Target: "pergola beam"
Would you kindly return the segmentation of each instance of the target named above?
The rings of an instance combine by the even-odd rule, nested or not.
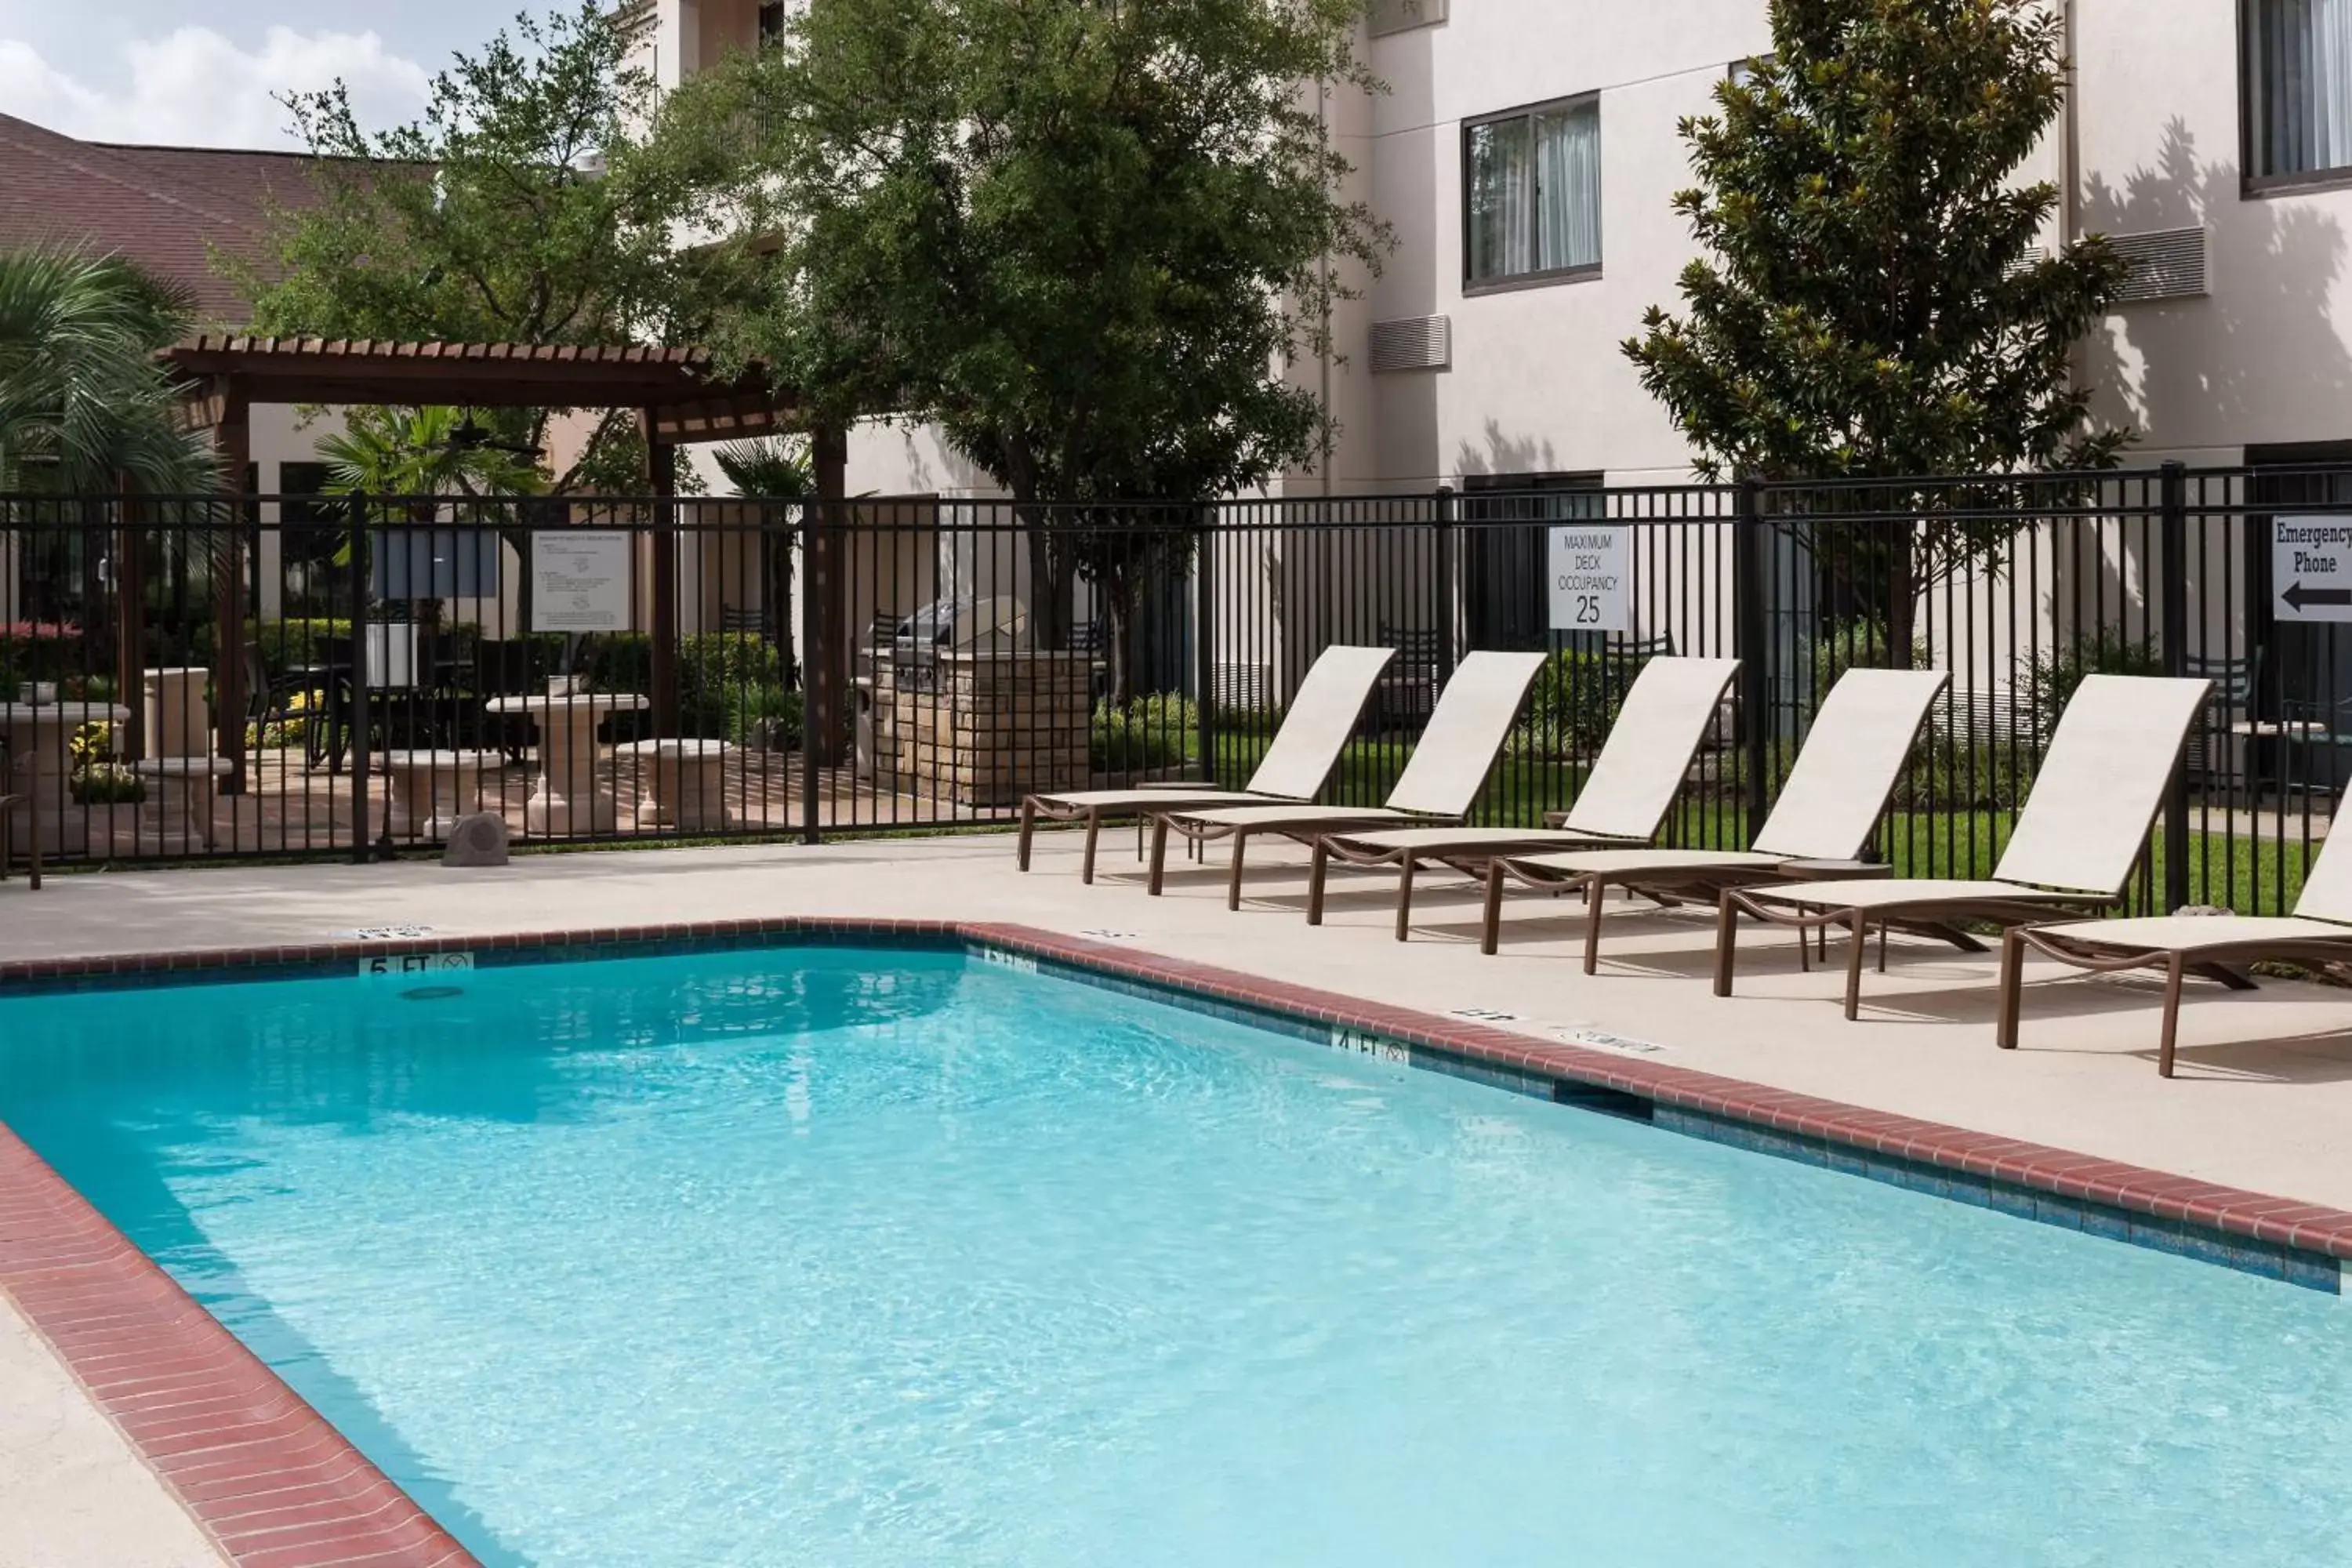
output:
[[[845,487],[845,437],[840,427],[812,427],[791,392],[772,386],[765,368],[756,363],[722,377],[708,352],[694,348],[442,343],[207,335],[163,352],[161,357],[185,383],[184,412],[191,422],[215,430],[229,493],[244,491],[252,405],[438,405],[471,408],[634,409],[647,448],[649,486],[655,501],[650,615],[654,660],[652,703],[656,734],[671,736],[678,724],[677,447],[810,429],[819,500],[839,502]],[[241,529],[234,528],[217,604],[216,744],[234,769],[230,790],[243,787],[245,742]],[[803,592],[817,594],[815,621],[828,650],[848,636],[837,518],[829,512],[814,541]],[[832,758],[843,695],[836,680],[813,695],[811,743]],[[838,658],[803,656],[804,667],[837,672]]]

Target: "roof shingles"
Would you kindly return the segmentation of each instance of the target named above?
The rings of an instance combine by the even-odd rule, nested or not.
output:
[[[257,257],[269,205],[299,206],[314,199],[308,156],[297,153],[86,142],[0,112],[0,247],[58,243],[118,255],[190,289],[201,315],[217,322],[242,323],[250,318],[249,302],[212,268],[212,248],[247,257]]]

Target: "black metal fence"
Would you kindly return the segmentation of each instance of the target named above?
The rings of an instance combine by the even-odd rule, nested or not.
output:
[[[1394,783],[1456,660],[1473,647],[1541,649],[1550,656],[1475,810],[1479,820],[1530,822],[1570,804],[1635,671],[1660,653],[1739,657],[1742,674],[1665,832],[1671,842],[1735,846],[1769,807],[1822,695],[1850,665],[1935,664],[1955,677],[1883,821],[1876,849],[1909,874],[1989,874],[2067,695],[2092,670],[2202,675],[2214,686],[2136,887],[2137,905],[2287,909],[2333,814],[2352,727],[2352,469],[2173,468],[2104,474],[1726,486],[1480,488],[1408,496],[1025,509],[1000,500],[474,500],[320,496],[0,498],[0,734],[51,858],[118,861],[238,856],[378,856],[439,845],[462,816],[495,812],[521,843],[824,837],[1003,823],[1027,791],[1185,778],[1245,782],[1315,655],[1336,642],[1398,650],[1328,787],[1329,799],[1375,804]]]

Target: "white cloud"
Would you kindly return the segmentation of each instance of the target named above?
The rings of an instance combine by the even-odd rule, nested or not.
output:
[[[127,79],[115,88],[94,87],[51,66],[31,44],[0,38],[0,104],[11,113],[79,138],[100,141],[240,147],[289,146],[289,118],[278,96],[325,88],[340,78],[348,84],[363,124],[412,118],[425,100],[430,73],[413,60],[390,53],[375,32],[302,34],[283,26],[269,27],[257,50],[247,50],[211,29],[187,26],[161,38],[131,41],[121,50]]]

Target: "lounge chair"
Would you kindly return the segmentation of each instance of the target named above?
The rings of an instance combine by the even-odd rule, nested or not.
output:
[[[1302,681],[1274,739],[1243,790],[1232,792],[1192,784],[1150,788],[1027,795],[1023,803],[1017,849],[1019,869],[1028,871],[1036,820],[1082,821],[1087,825],[1081,881],[1093,882],[1099,830],[1105,819],[1140,819],[1169,811],[1231,805],[1301,804],[1318,794],[1341,755],[1374,686],[1396,652],[1391,648],[1339,645],[1325,648]]]
[[[1246,843],[1254,835],[1271,834],[1310,844],[1326,833],[1402,824],[1459,824],[1482,789],[1529,687],[1548,657],[1539,652],[1513,653],[1480,651],[1466,655],[1447,683],[1411,757],[1383,806],[1248,805],[1163,813],[1154,816],[1149,888],[1153,897],[1161,894],[1168,837],[1171,830],[1197,843],[1232,839],[1228,907],[1239,909]]]
[[[2173,1077],[2182,981],[2190,973],[2217,981],[2233,991],[2255,988],[2242,966],[2260,961],[2293,961],[2322,965],[2352,963],[2352,844],[2338,851],[2333,833],[2312,865],[2291,917],[2164,916],[2011,928],[2004,937],[1996,1042],[2002,1049],[2016,1049],[2021,1012],[2022,963],[2028,948],[2072,967],[2101,973],[2146,967],[2166,972],[2158,1066],[2161,1077]]]
[[[1662,904],[1718,900],[1725,889],[1777,881],[1792,862],[1852,860],[1860,853],[1883,811],[1934,700],[1949,682],[1946,672],[1856,668],[1846,671],[1822,702],[1776,803],[1748,851],[1637,847],[1496,858],[1488,865],[1481,951],[1497,952],[1502,898],[1507,881],[1515,880],[1554,897],[1581,890],[1588,900],[1582,969],[1597,973],[1603,899],[1611,887],[1625,888]]]
[[[1352,867],[1395,866],[1398,869],[1395,935],[1407,941],[1416,872],[1423,862],[1440,864],[1475,879],[1499,856],[1575,847],[1642,847],[1653,837],[1672,805],[1739,664],[1736,659],[1653,658],[1635,679],[1571,810],[1549,828],[1438,826],[1322,834],[1314,840],[1307,909],[1308,924],[1322,923],[1328,868],[1333,859]]]
[[[1844,1016],[1858,1018],[1864,942],[1873,926],[1883,933],[1895,930],[1933,937],[1971,952],[1985,949],[1961,924],[1980,921],[2008,927],[2046,920],[2054,913],[2094,914],[2116,903],[2151,830],[2168,780],[2179,763],[2188,730],[2206,700],[2208,681],[2094,674],[2084,677],[2065,710],[2002,857],[1990,879],[1839,880],[1725,890],[1719,898],[1715,994],[1731,995],[1738,919],[1742,915],[1796,927],[1802,934],[1837,924],[1851,932]]]

